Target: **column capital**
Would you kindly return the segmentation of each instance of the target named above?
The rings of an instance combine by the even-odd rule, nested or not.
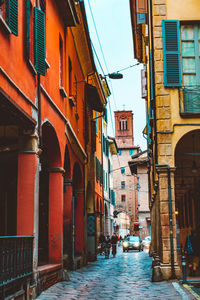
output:
[[[63,173],[66,171],[61,167],[57,167],[55,168],[50,168],[48,169],[49,173]]]
[[[170,173],[174,173],[176,169],[176,167],[171,167],[167,165],[156,165],[156,170],[159,174],[162,173],[167,173],[169,169]]]
[[[72,186],[73,182],[72,179],[64,179],[64,184],[67,186]]]
[[[19,151],[19,154],[37,154],[36,151],[32,150],[23,150]]]

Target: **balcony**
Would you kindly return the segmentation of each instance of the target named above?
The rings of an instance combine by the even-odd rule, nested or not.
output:
[[[180,113],[182,117],[200,117],[200,86],[189,86],[185,87],[181,87],[179,91],[179,101]]]
[[[14,281],[31,275],[33,270],[32,264],[33,262],[33,236],[0,236],[0,287],[13,282]]]

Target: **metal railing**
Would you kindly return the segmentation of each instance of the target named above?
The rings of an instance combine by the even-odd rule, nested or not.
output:
[[[0,236],[0,287],[12,282],[18,279],[31,275],[33,270],[33,236]]]
[[[179,91],[179,99],[180,113],[185,114],[200,114],[200,86],[198,85],[196,86],[185,86],[180,88]]]

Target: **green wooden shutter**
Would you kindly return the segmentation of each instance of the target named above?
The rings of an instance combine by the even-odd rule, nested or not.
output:
[[[96,156],[96,181],[98,181],[98,161]]]
[[[18,34],[18,0],[7,0],[6,3],[6,21],[12,33],[17,36]]]
[[[45,76],[46,72],[45,55],[45,13],[41,10],[36,7],[34,9],[34,16],[35,20],[34,25],[34,58],[36,71],[40,74]]]
[[[31,5],[30,0],[26,0],[26,49],[27,57],[29,60],[30,56],[30,13]]]
[[[180,52],[179,31],[179,21],[175,20],[163,20],[162,23],[163,48],[164,73],[164,85],[167,87],[176,87],[181,86],[181,75],[180,56]]]

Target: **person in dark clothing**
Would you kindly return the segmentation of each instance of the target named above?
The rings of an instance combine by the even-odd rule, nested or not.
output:
[[[193,275],[195,275],[198,267],[199,266],[200,258],[200,233],[196,231],[193,231],[190,238],[192,246],[193,251],[192,256],[192,261]]]
[[[196,275],[196,272],[199,265],[200,259],[200,251],[199,247],[200,243],[200,233],[196,231],[192,230],[190,237],[188,234],[186,241],[185,247],[185,251],[187,256],[188,265],[189,269],[189,275]]]
[[[101,247],[100,248],[100,255],[104,254],[103,253],[103,249],[104,251],[103,247],[104,249],[103,245],[104,247],[105,237],[102,233],[99,238],[99,242]]]
[[[112,249],[112,253],[113,257],[115,257],[117,249],[116,246],[118,241],[118,237],[116,233],[115,232],[113,236],[112,234],[111,241]]]

